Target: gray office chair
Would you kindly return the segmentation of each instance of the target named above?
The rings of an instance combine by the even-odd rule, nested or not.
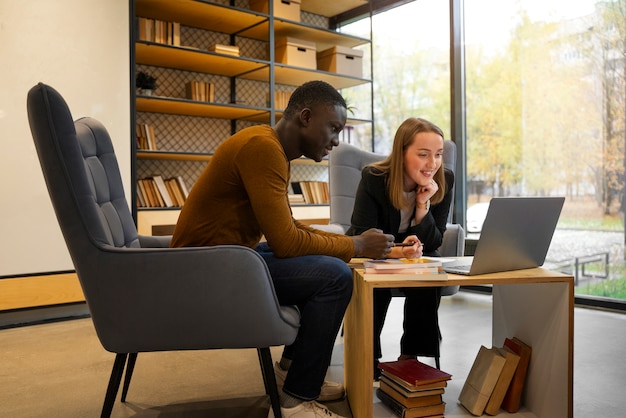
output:
[[[279,305],[268,269],[264,261],[255,251],[245,247],[231,245],[191,248],[168,248],[169,237],[138,236],[125,196],[118,165],[110,137],[102,124],[91,118],[83,118],[74,122],[67,104],[58,92],[49,86],[39,83],[28,92],[27,105],[30,127],[52,203],[87,302],[96,332],[103,347],[116,355],[101,415],[106,418],[111,414],[127,359],[126,374],[121,401],[125,400],[138,352],[232,348],[257,348],[265,386],[275,417],[281,416],[271,355],[269,347],[293,343],[298,332],[300,317],[296,307]]]
[[[311,225],[316,228],[342,234],[346,232],[350,226],[357,188],[361,178],[361,173],[364,166],[385,159],[384,155],[366,151],[346,143],[342,143],[330,152],[329,157],[330,220],[328,225]],[[443,257],[459,257],[464,255],[464,248],[465,232],[461,225],[452,223],[452,209],[448,217],[448,222],[442,243],[438,250]],[[444,143],[444,166],[455,172],[456,156],[456,144],[447,139]],[[460,286],[442,286],[441,291],[442,296],[449,296],[458,292]],[[391,294],[397,296],[403,296],[402,292],[396,291]],[[438,356],[435,359],[438,369],[440,364]]]

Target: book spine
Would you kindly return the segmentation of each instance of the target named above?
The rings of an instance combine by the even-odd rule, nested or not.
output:
[[[396,400],[379,388],[377,388],[376,393],[377,397],[381,400],[381,402],[391,409],[398,417],[404,417],[406,409],[403,405],[399,404]]]

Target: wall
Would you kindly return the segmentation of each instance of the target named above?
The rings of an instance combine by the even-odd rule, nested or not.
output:
[[[53,86],[65,97],[75,119],[84,116],[93,116],[104,124],[113,138],[127,194],[130,189],[130,141],[129,8],[127,0],[0,0],[0,138],[2,150],[0,154],[0,230],[3,238],[0,242],[0,277],[68,270],[73,268],[51,206],[32,140],[26,114],[26,96],[29,89],[39,81]]]

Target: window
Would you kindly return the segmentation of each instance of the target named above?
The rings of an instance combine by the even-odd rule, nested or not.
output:
[[[450,128],[450,85],[448,3],[436,0],[419,0],[373,16],[372,22],[374,113],[374,141],[372,145],[371,130],[360,135],[356,145],[384,154],[390,151],[396,129],[408,117],[423,117],[437,124],[449,136]],[[358,34],[369,34],[369,19],[365,19],[347,26],[345,30]],[[361,96],[355,97],[348,96],[348,103],[369,103],[369,91],[363,91]]]
[[[626,299],[626,281],[624,277],[624,143],[626,52],[624,45],[626,20],[626,1],[595,1],[465,0],[466,120],[467,224],[477,225],[484,213],[479,207],[495,196],[526,196],[553,195],[566,196],[566,201],[545,265],[576,275],[576,294]]]
[[[566,196],[566,202],[545,265],[576,275],[578,295],[596,296],[609,301],[626,300],[626,289],[624,207],[626,200],[624,193],[626,98],[626,0],[599,1],[531,0],[464,0],[465,98],[466,138],[452,138],[464,142],[465,150],[467,225],[471,236],[477,239],[487,203],[493,196]],[[432,120],[450,134],[450,75],[449,2],[422,0],[407,3],[372,17],[373,37],[374,151],[388,153],[396,127],[408,116],[420,116]],[[362,143],[363,148],[372,148],[372,144]]]

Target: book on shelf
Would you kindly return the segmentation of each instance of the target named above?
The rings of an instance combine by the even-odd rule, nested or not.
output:
[[[181,207],[183,206],[186,199],[182,191],[176,178],[170,178],[165,180],[165,183],[168,188],[176,206]]]
[[[169,192],[161,175],[153,175],[152,178],[156,186],[156,188],[161,198],[164,207],[173,207],[174,205],[172,198]]]
[[[145,178],[139,180],[142,186],[142,189],[145,193],[146,200],[149,202],[149,207],[163,207],[163,203],[160,197],[153,179],[149,178]]]
[[[408,408],[433,405],[439,404],[443,402],[443,398],[442,398],[443,389],[435,389],[432,391],[441,391],[442,393],[440,393],[418,396],[405,396],[404,392],[401,392],[393,386],[382,380],[381,379],[379,388],[404,406]]]
[[[303,194],[302,189],[299,182],[291,182],[291,186],[294,194]]]
[[[142,150],[157,150],[156,138],[154,129],[152,125],[148,124],[140,123],[136,123],[136,131],[138,148]]]
[[[176,179],[178,186],[179,186],[185,200],[186,200],[189,194],[189,189],[188,189],[184,180],[182,177],[183,176],[178,176],[174,178]]]
[[[284,110],[287,106],[292,93],[284,91],[274,91],[274,109]],[[266,103],[267,107],[271,107],[270,96],[269,91],[266,95]]]
[[[406,397],[418,397],[443,394],[447,385],[447,381],[436,382],[418,387],[419,386],[409,385],[393,375],[388,375],[383,371],[380,377],[380,382],[394,389]]]
[[[159,207],[166,207],[166,204],[154,178],[150,177],[148,180],[153,193],[155,197],[157,203],[156,206]]]
[[[295,194],[302,194],[306,204],[328,204],[330,200],[328,183],[323,181],[300,181],[298,182],[291,182],[292,189]]]
[[[405,384],[410,388],[421,387],[435,383],[446,382],[451,379],[452,375],[448,373],[414,359],[401,360],[388,362],[382,362],[377,365],[384,374],[395,380]]]
[[[209,82],[195,81],[190,81],[185,84],[186,98],[192,100],[198,101],[213,102],[215,101],[215,87],[214,83]]]
[[[212,44],[208,49],[213,52],[230,55],[237,56],[241,55],[240,54],[239,46],[234,45],[230,45],[215,43],[217,44]]]
[[[484,411],[487,415],[496,415],[499,411],[506,393],[519,362],[520,356],[505,347],[495,347],[492,349],[505,359],[505,363]]]
[[[142,17],[138,17],[137,23],[138,25],[138,31],[139,39],[145,41],[165,44],[177,46],[180,46],[180,22],[172,22]]]
[[[139,187],[139,181],[136,190],[136,206],[139,207],[147,207],[148,205],[144,198],[144,197]]]
[[[504,346],[519,355],[520,359],[509,386],[502,402],[501,408],[510,413],[514,413],[518,411],[520,407],[527,374],[532,351],[532,349],[528,344],[515,337],[511,339],[505,337]]]
[[[172,184],[171,179],[164,179],[164,184],[167,189],[168,192],[172,201],[172,206],[177,207],[181,207],[183,204],[183,202],[179,197],[176,190],[174,188]]]
[[[150,177],[142,178],[137,180],[137,193],[138,207],[182,207],[187,197],[188,192],[184,191],[182,185],[184,185],[182,178],[176,177],[165,179],[160,175],[155,175]]]
[[[288,194],[288,199],[290,204],[302,204],[306,203],[303,195],[301,194],[290,194],[292,193]]]
[[[475,359],[460,393],[459,398],[460,403],[472,414],[478,416],[482,415],[504,366],[505,362],[505,358],[500,355],[494,350],[481,346]]]
[[[152,205],[148,197],[148,193],[145,188],[145,186],[142,179],[138,179],[137,182],[137,192],[140,196],[140,201],[142,204],[141,208],[142,207],[151,207]]]
[[[445,401],[438,404],[408,408],[388,394],[379,388],[376,389],[376,394],[383,404],[390,408],[398,417],[405,418],[419,418],[424,417],[443,416],[445,409]]]

